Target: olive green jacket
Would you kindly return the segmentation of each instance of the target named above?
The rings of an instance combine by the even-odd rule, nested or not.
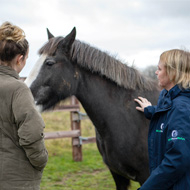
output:
[[[44,128],[44,123],[40,115],[36,109],[32,95],[29,88],[20,80],[18,74],[12,69],[8,67],[0,65],[0,190],[40,190],[40,183],[42,175],[42,171],[46,164],[48,159],[48,154],[44,144],[44,136],[43,132]]]

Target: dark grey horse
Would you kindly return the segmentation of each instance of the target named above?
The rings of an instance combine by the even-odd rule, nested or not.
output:
[[[117,190],[124,190],[128,189],[130,180],[138,181],[142,185],[149,175],[148,162],[147,140],[148,128],[148,123],[143,114],[135,110],[136,104],[133,99],[139,96],[147,97],[152,103],[156,103],[159,92],[156,85],[152,80],[145,77],[135,69],[122,63],[108,54],[75,39],[76,30],[75,27],[67,37],[55,37],[48,31],[49,40],[39,51],[41,57],[37,65],[39,72],[35,70],[37,77],[32,75],[28,77],[27,82],[30,86],[37,105],[41,106],[43,110],[49,109],[58,102],[74,94],[81,103],[94,125],[96,131],[97,145],[105,163],[108,167],[116,183]],[[35,79],[32,84],[31,78]]]

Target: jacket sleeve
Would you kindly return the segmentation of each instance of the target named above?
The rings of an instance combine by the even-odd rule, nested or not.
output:
[[[30,162],[37,170],[42,170],[45,166],[47,162],[48,158],[48,154],[44,143],[44,128],[45,126],[43,120],[41,116],[36,109],[35,106],[34,102],[33,97],[28,87],[24,86],[24,88],[18,89],[14,94],[12,106],[14,118],[15,118],[15,122],[18,127],[19,144],[23,147]]]
[[[146,118],[150,120],[154,114],[157,106],[149,106],[144,109],[144,114]]]
[[[147,119],[151,120],[151,119],[155,112],[157,108],[157,104],[156,106],[149,106],[144,109],[144,114]],[[163,95],[164,97],[167,92],[165,89],[163,90],[162,90],[159,96],[158,101],[158,105],[161,100],[162,102]]]
[[[190,155],[190,117],[189,112],[190,114],[190,109],[189,109],[184,105],[177,108],[173,108],[168,116],[169,120],[168,121],[168,129],[166,139],[166,151],[164,157],[164,158],[159,166],[154,170],[152,172],[150,176],[145,183],[141,186],[140,190],[158,190],[169,189],[184,175],[186,171],[190,169],[190,161],[189,163]]]

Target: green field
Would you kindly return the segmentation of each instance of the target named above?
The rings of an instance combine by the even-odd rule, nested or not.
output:
[[[72,155],[71,138],[63,138],[65,139],[47,140],[45,141],[49,154],[49,159],[46,167],[44,171],[41,186],[41,190],[116,190],[115,185],[111,175],[109,171],[103,162],[99,152],[98,151],[95,143],[88,144],[82,145],[83,157],[83,162],[73,162]],[[42,114],[44,120],[46,125],[45,132],[54,131],[66,131],[70,130],[70,112],[65,112],[47,112]],[[94,128],[90,120],[81,121],[82,132],[82,136],[86,137],[91,136],[95,136]],[[139,187],[139,183],[132,182],[131,185],[130,190],[135,190]]]

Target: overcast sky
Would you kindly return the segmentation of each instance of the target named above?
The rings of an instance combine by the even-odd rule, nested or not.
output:
[[[38,58],[38,50],[47,40],[46,28],[48,28],[54,36],[67,35],[75,25],[77,30],[77,34],[76,38],[81,41],[85,42],[104,51],[106,51],[131,65],[133,64],[140,69],[144,68],[150,65],[157,65],[158,63],[160,54],[165,50],[177,48],[190,50],[190,0],[35,0],[0,0],[0,24],[6,21],[9,21],[16,25],[20,26],[26,33],[26,37],[30,44],[30,52],[27,64],[20,75],[27,76]]]

